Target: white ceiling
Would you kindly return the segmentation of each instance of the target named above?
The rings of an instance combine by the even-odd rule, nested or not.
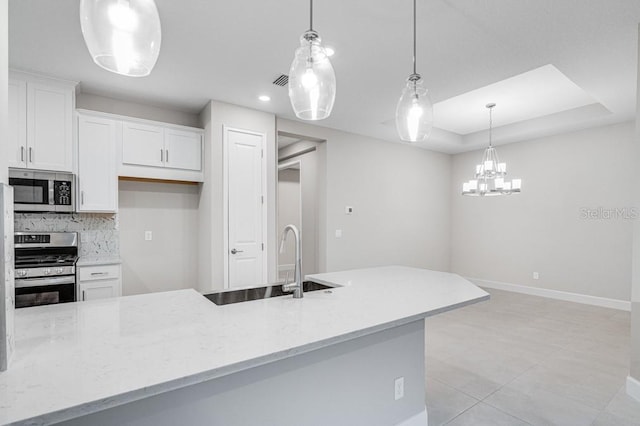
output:
[[[548,105],[525,105],[521,111],[506,111],[507,106],[495,110],[496,143],[505,143],[559,132],[634,119],[635,111],[637,39],[637,26],[640,21],[640,0],[477,0],[420,0],[418,6],[418,71],[423,75],[435,103],[453,102],[458,96],[484,88],[477,100],[480,105],[494,101],[493,84],[551,64],[593,102],[545,109]],[[193,0],[156,0],[162,21],[163,39],[159,61],[149,78],[129,78],[110,73],[94,65],[87,52],[80,31],[77,0],[9,0],[10,67],[83,82],[81,88],[86,92],[198,113],[210,98],[273,112],[281,117],[294,118],[285,89],[270,84],[280,74],[287,72],[300,35],[308,26],[308,2],[297,0],[263,0],[227,1]],[[320,125],[398,142],[393,122],[397,100],[411,68],[411,2],[407,0],[324,0],[315,2],[315,26],[326,44],[337,50],[332,59],[338,80],[338,92],[333,114]],[[436,128],[423,147],[450,153],[474,149],[486,144],[487,113],[483,106],[466,114],[445,114],[439,120],[437,106],[435,124],[449,130]],[[259,94],[268,94],[273,101],[265,104],[256,99]],[[519,119],[505,119],[510,114]]]
[[[278,135],[278,149],[281,149],[294,144],[298,142],[300,142],[304,139],[283,135]]]

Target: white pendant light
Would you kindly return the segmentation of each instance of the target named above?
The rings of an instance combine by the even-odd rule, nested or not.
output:
[[[463,183],[463,190],[461,194],[471,196],[488,196],[507,195],[521,192],[521,179],[506,180],[506,163],[501,163],[498,158],[496,150],[492,145],[492,109],[497,105],[494,103],[490,103],[485,106],[489,109],[489,145],[483,155],[481,163],[476,166],[474,178],[467,182]]]
[[[428,91],[424,86],[421,75],[416,72],[416,0],[413,0],[413,73],[408,77],[406,86],[397,105],[396,114],[396,125],[399,136],[403,141],[414,142],[423,141],[428,138],[431,132],[433,124],[433,105],[429,95]]]
[[[140,77],[149,75],[158,58],[161,42],[161,26],[158,11],[153,0],[80,0],[80,13],[81,27],[86,45],[95,63],[108,71],[127,76]]]
[[[300,47],[296,50],[294,59],[291,65],[289,73],[288,90],[291,105],[297,117],[304,120],[321,120],[327,118],[330,114],[334,104],[336,92],[336,80],[334,70],[327,54],[321,44],[321,39],[317,32],[313,30],[313,0],[310,0],[310,29],[303,34],[300,39]]]

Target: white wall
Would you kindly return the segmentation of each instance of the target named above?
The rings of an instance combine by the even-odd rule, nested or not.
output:
[[[278,150],[278,157],[285,160],[278,162],[284,164],[294,161],[300,163],[300,179],[302,202],[302,225],[301,229],[302,257],[302,267],[303,275],[319,272],[319,233],[318,212],[321,193],[318,186],[318,182],[321,171],[326,169],[326,165],[321,163],[321,154],[324,150],[324,143],[310,141],[302,141]],[[278,233],[282,232],[283,227],[279,226]]]
[[[119,206],[120,254],[123,261],[123,294],[127,295],[190,288],[197,288],[198,224],[199,186],[193,185],[120,181],[119,186]],[[153,241],[145,241],[144,231],[152,231]]]
[[[266,196],[267,214],[267,241],[265,245],[267,249],[268,281],[273,283],[276,279],[277,250],[276,231],[277,220],[276,207],[277,178],[275,117],[273,114],[215,101],[211,101],[200,114],[200,124],[205,130],[205,181],[202,187],[198,216],[199,230],[198,288],[202,293],[224,288],[224,248],[223,197],[223,130],[224,126],[263,133],[267,135],[265,150],[267,169],[267,192]]]
[[[300,231],[301,227],[300,221],[301,211],[301,197],[300,170],[288,168],[278,171],[278,224],[277,228],[281,233],[286,225],[291,224],[295,225]],[[295,262],[295,240],[289,235],[284,247],[284,252],[278,251],[278,266],[292,266]],[[282,275],[279,268],[279,277]]]
[[[8,134],[8,0],[0,0],[0,141],[6,141]],[[7,152],[8,148],[5,143],[0,143],[0,183],[8,183],[8,171]]]
[[[8,136],[8,0],[0,0],[0,184],[7,183],[8,179],[7,147],[5,142]],[[2,262],[0,266],[0,309],[0,371],[5,370],[11,357],[11,351],[9,342],[13,333],[12,319],[13,315],[12,297],[13,286],[7,283],[12,280],[12,265],[5,265],[5,259],[12,259],[12,256],[5,256],[3,248],[6,244],[2,244],[0,251]],[[4,213],[0,218],[1,229],[10,233],[13,227],[12,218],[5,224]],[[5,191],[0,188],[0,195]],[[13,209],[8,209],[10,216]],[[4,294],[7,288],[9,294]],[[2,203],[0,200],[0,208]]]
[[[123,295],[188,288],[197,288],[197,253],[198,245],[197,212],[199,200],[199,186],[193,186],[157,183],[126,182],[119,182],[119,201],[120,255],[123,260]],[[79,92],[76,96],[76,108],[92,110],[176,124],[198,127],[200,123],[199,116],[183,111],[130,102]],[[152,230],[154,238],[151,242],[144,241],[144,230]]]
[[[634,172],[632,123],[623,123],[497,147],[500,160],[507,163],[509,176],[523,178],[522,193],[506,197],[464,197],[460,195],[462,183],[472,177],[475,165],[481,158],[482,150],[454,155],[451,180],[452,230],[451,270],[463,276],[615,299],[630,301],[632,220],[619,219],[584,219],[582,208],[605,209],[626,208],[628,213],[633,206]],[[539,272],[540,280],[532,280],[533,271]]]
[[[319,170],[319,190],[321,202],[319,208],[319,229],[323,230],[319,236],[320,271],[334,271],[380,265],[399,264],[445,271],[449,270],[450,210],[450,156],[402,144],[392,143],[331,129],[278,118],[278,130],[297,135],[313,137],[327,141],[319,146],[319,155],[326,155],[326,170]],[[346,216],[344,206],[354,206],[354,213]],[[343,230],[342,238],[335,238],[336,229]],[[326,190],[325,201],[321,201]]]
[[[632,292],[631,299],[632,303],[631,320],[631,341],[630,376],[640,381],[640,221],[635,221],[633,228],[632,273]],[[637,87],[637,104],[634,141],[634,149],[632,160],[635,167],[635,172],[633,176],[634,182],[640,182],[640,26],[639,24],[638,39],[638,63],[637,78],[638,82]],[[635,207],[640,209],[640,185],[635,185],[633,193],[633,202]]]
[[[122,115],[139,118],[163,122],[194,127],[199,127],[200,122],[198,114],[167,108],[125,101],[102,96],[78,92],[76,96],[76,107],[80,109],[84,109]]]

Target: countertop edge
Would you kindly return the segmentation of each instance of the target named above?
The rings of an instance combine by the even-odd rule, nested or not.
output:
[[[69,420],[87,415],[168,392],[194,385],[253,368],[344,342],[417,321],[452,310],[460,308],[490,299],[490,294],[481,296],[440,308],[348,333],[286,350],[273,353],[226,366],[157,384],[131,391],[52,412],[38,416],[27,418],[7,424],[12,426],[22,425],[45,425]]]
[[[96,257],[90,257],[92,256],[84,257],[81,256],[76,263],[76,267],[98,266],[105,265],[111,265],[122,264],[122,259],[119,257],[102,257],[104,258]]]

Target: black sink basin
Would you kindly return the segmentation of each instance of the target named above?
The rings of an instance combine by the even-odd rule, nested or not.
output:
[[[288,295],[292,295],[292,292],[282,292],[282,284],[279,285],[275,285],[260,287],[227,291],[205,294],[205,297],[217,305],[223,305],[248,301]],[[303,282],[303,292],[309,292],[327,289],[331,289],[332,287],[309,281]]]

